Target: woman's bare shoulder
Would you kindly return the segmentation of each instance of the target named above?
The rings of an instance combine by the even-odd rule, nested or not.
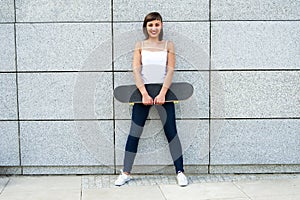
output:
[[[166,41],[167,43],[167,47],[174,47],[174,42],[172,40],[168,40]]]
[[[137,49],[141,49],[142,45],[142,42],[144,41],[137,41],[135,44],[135,48]]]

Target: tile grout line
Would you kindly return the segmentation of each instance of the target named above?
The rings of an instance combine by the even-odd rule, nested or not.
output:
[[[26,118],[18,120],[4,119],[0,119],[0,122],[4,121],[15,122],[19,122],[17,121],[24,122],[68,122],[87,121],[104,121],[119,120],[123,121],[130,120],[130,118],[121,118],[117,119],[115,118],[109,119],[111,118],[105,119],[24,119]],[[201,121],[210,120],[226,121],[247,120],[253,120],[257,121],[266,120],[300,120],[300,117],[279,117],[275,118],[269,117],[271,118],[176,118],[176,120],[180,121],[193,120]],[[153,120],[159,121],[160,119],[156,118],[155,119],[150,119]]]
[[[209,20],[203,19],[204,20],[198,19],[200,20],[176,20],[172,21],[166,20],[163,22],[170,23],[198,23],[215,22],[220,22],[218,23],[227,22],[299,22],[300,20],[300,19],[289,19],[275,20],[269,19],[271,20],[259,19],[255,20],[247,19],[243,20],[235,19],[223,19],[225,20],[219,19],[213,19]],[[96,20],[94,21],[20,21],[16,23],[21,24],[77,24],[108,24],[113,22],[111,21],[100,21]],[[136,20],[132,20],[130,21],[114,21],[114,23],[140,23],[144,21]],[[8,24],[13,22],[0,22],[0,24]]]
[[[240,191],[245,195],[246,195],[247,198],[249,198],[249,200],[253,200],[247,193],[243,191],[241,187],[234,181],[232,181],[232,184]]]
[[[2,190],[0,190],[0,197],[1,195],[2,194],[9,183],[11,179],[9,177],[8,180],[4,186]]]
[[[82,190],[83,186],[83,183],[82,185],[83,181],[83,176],[81,176],[80,179],[81,183],[79,184],[81,184],[80,191],[80,200],[82,200],[83,196],[83,188]]]
[[[19,150],[18,148],[19,154],[19,166],[21,170],[21,174],[23,174],[22,160],[21,147],[21,140],[20,123],[20,114],[19,97],[19,85],[18,78],[19,80],[18,73],[18,62],[17,45],[17,22],[16,5],[16,1],[14,0],[14,37],[15,58],[15,68],[16,72],[15,76],[16,80],[16,95],[17,111],[17,115],[18,133],[18,142]]]
[[[208,93],[209,97],[208,102],[209,109],[208,118],[209,119],[208,122],[208,165],[207,170],[209,175],[211,172],[210,166],[211,164],[211,127],[211,121],[212,123],[211,114],[211,95],[211,78],[212,74],[211,69],[211,62],[212,64],[211,58],[212,52],[211,48],[212,44],[211,38],[212,40],[212,30],[211,25],[212,27],[211,16],[211,0],[209,0],[209,73],[208,88],[209,92]]]
[[[199,70],[185,69],[177,69],[174,71],[179,72],[187,73],[192,72],[197,72],[201,73],[206,72],[300,72],[300,68],[298,69],[286,69],[282,68],[278,69],[264,69],[254,68],[252,69],[203,69]],[[19,74],[45,74],[68,73],[110,73],[108,72],[114,73],[112,72],[119,73],[132,73],[132,70],[127,69],[129,70],[88,70],[84,71],[74,70],[67,71],[55,70],[48,71],[40,70],[41,71],[33,70],[32,71],[28,70],[18,71]],[[14,71],[0,71],[0,74],[5,73],[17,73]]]
[[[163,191],[162,190],[161,185],[157,184],[157,186],[159,189],[164,199],[164,200],[168,200],[167,199]]]
[[[114,2],[115,1],[111,0],[111,37],[111,45],[112,49],[111,49],[112,67],[112,90],[114,89],[115,85],[115,76],[114,55],[115,57],[114,52],[114,9],[113,11],[114,6]],[[115,113],[116,115],[115,108],[115,99],[113,96],[112,101],[113,113],[112,119],[113,117],[113,142],[114,162],[114,166],[113,173],[116,174],[117,172],[117,168],[116,170],[117,165],[116,156],[116,122]]]

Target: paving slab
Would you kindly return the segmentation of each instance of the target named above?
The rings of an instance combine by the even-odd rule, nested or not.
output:
[[[299,200],[300,196],[300,179],[279,179],[277,180],[269,180],[247,181],[243,181],[235,182],[238,188],[239,188],[252,199],[276,199],[274,198],[281,199],[294,199],[294,197],[298,197]]]
[[[171,200],[193,199],[203,200],[208,199],[247,199],[247,196],[238,188],[231,182],[223,182],[221,183],[206,183],[194,184],[190,185],[187,187],[179,187],[176,185],[161,185],[160,187],[166,198],[166,199]]]
[[[121,200],[119,199],[126,200],[154,200],[152,199],[159,200],[165,200],[164,196],[161,191],[159,187],[160,186],[143,186],[139,187],[117,187],[113,188],[91,189],[86,189],[82,191],[82,200],[102,199],[117,200]]]
[[[281,196],[273,196],[265,197],[267,196],[263,197],[256,197],[251,199],[254,200],[299,200],[299,195],[285,195]]]
[[[34,177],[21,176],[17,177],[11,177],[9,182],[6,186],[2,193],[1,192],[0,200],[6,200],[10,199],[15,200],[41,200],[39,199],[48,200],[73,200],[80,199],[81,191],[81,177],[71,176],[42,176]]]

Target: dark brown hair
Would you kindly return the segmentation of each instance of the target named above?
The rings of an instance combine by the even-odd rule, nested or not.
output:
[[[145,18],[144,19],[143,28],[143,32],[147,40],[149,37],[146,26],[147,26],[147,23],[154,20],[158,20],[162,22],[163,22],[162,20],[162,16],[157,12],[152,12],[148,14],[147,14]],[[163,28],[162,28],[160,33],[159,36],[159,40],[162,40],[163,38]]]

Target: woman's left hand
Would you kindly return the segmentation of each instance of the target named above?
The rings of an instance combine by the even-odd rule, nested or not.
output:
[[[161,94],[159,94],[159,95],[155,97],[154,102],[154,104],[161,105],[163,105],[165,102],[165,95]]]

